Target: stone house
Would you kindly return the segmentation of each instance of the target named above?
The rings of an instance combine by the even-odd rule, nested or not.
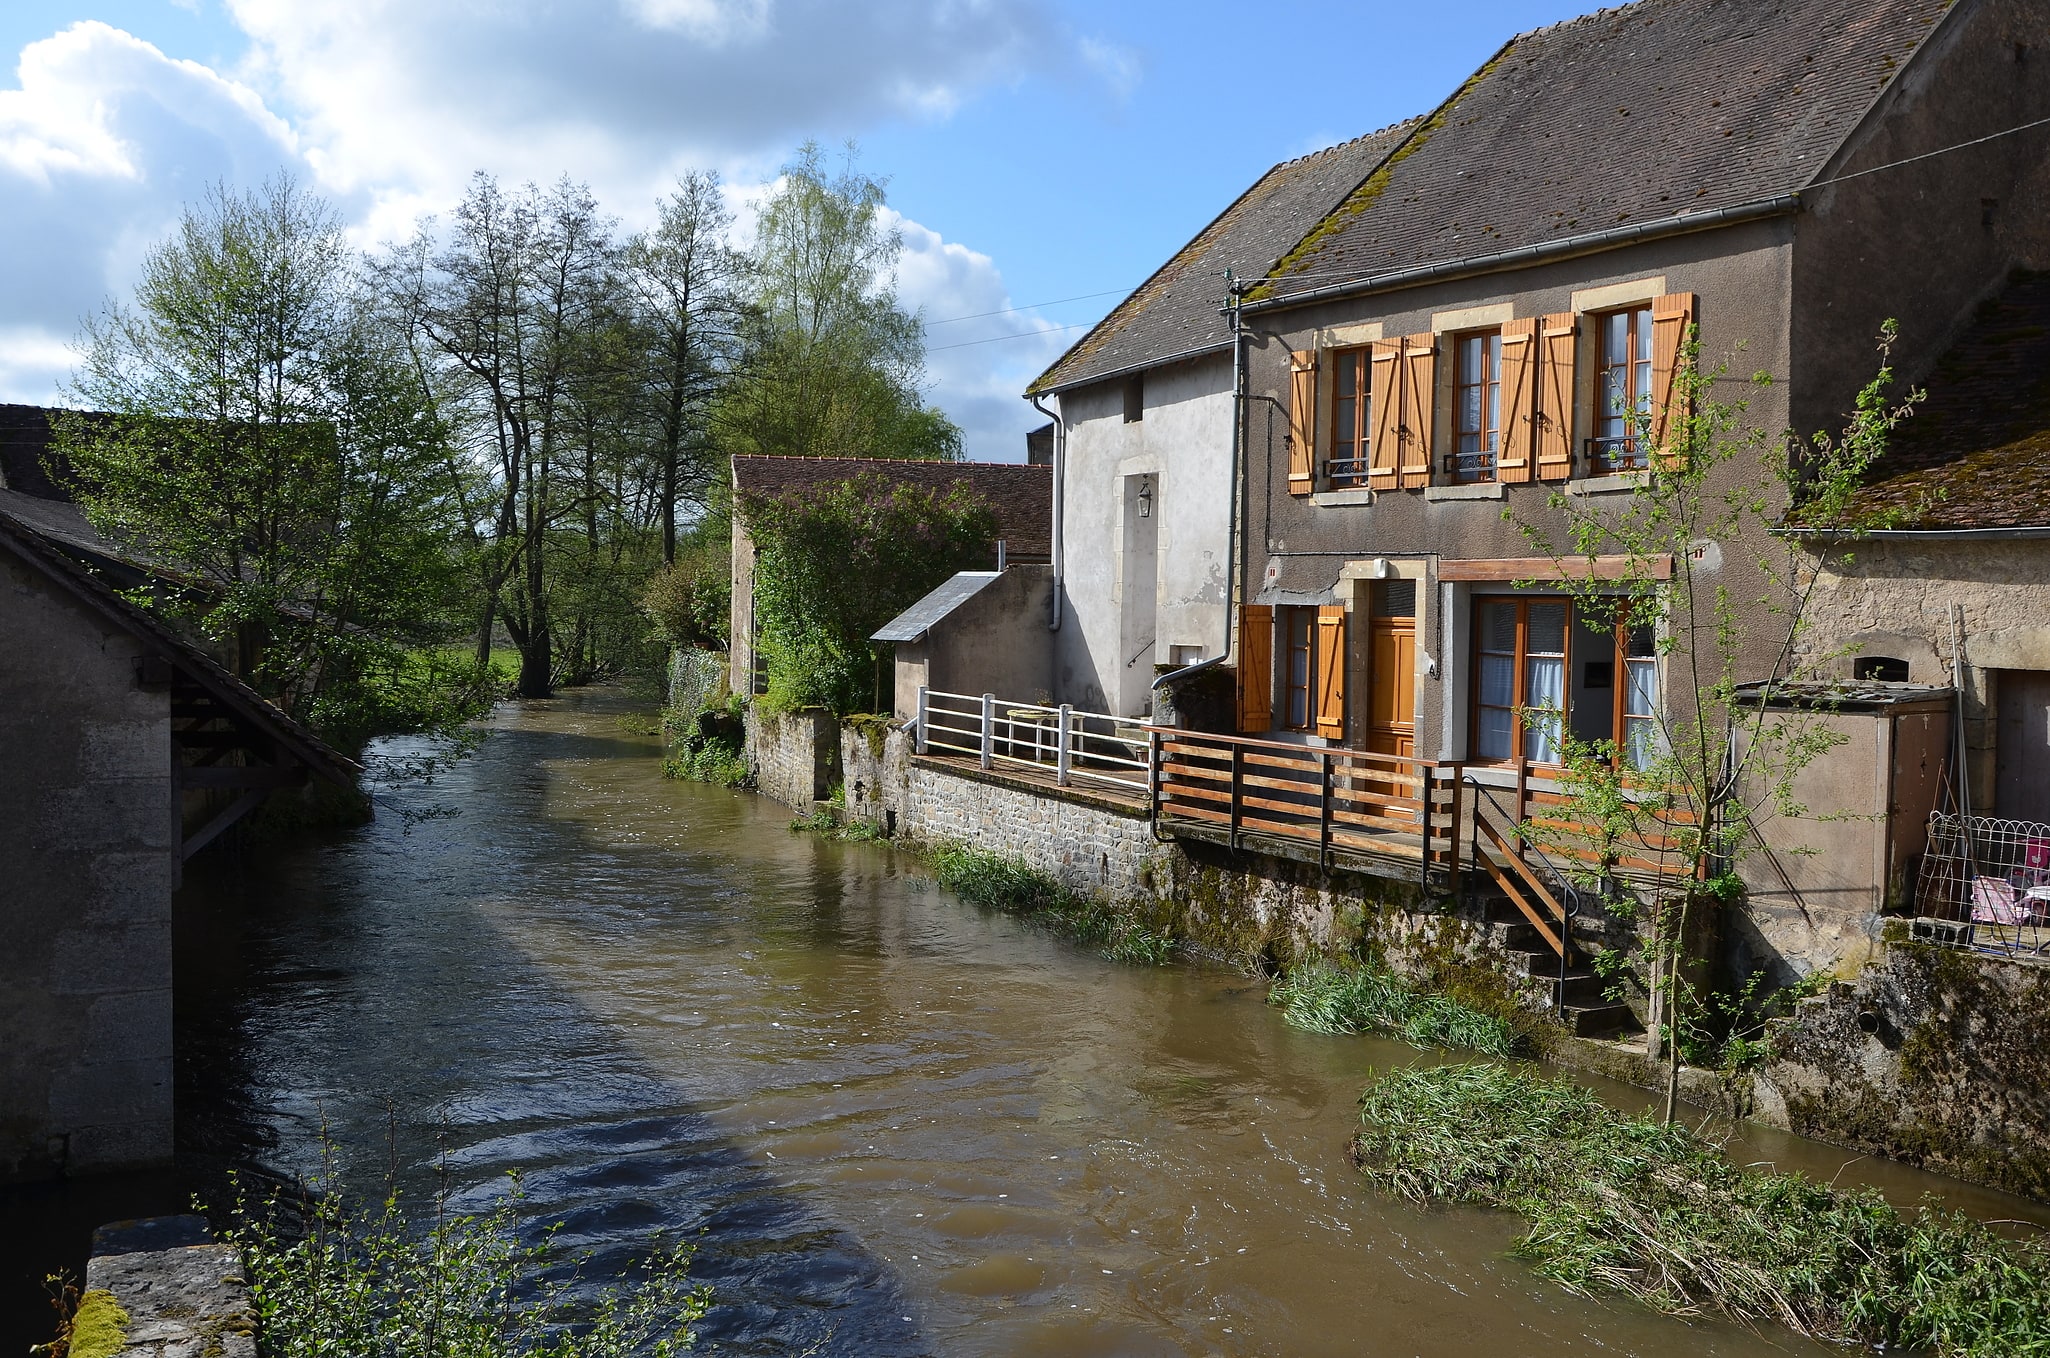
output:
[[[745,499],[749,495],[800,496],[815,488],[839,484],[868,473],[943,493],[959,485],[986,499],[997,517],[1001,560],[992,559],[989,567],[1045,567],[1051,558],[1051,474],[1048,466],[1035,464],[946,462],[872,458],[739,456],[733,458],[734,515],[733,519],[729,670],[734,688],[755,694],[764,691],[767,664],[755,645],[759,632],[753,589],[756,550],[746,524]],[[1046,623],[1043,608],[1030,616],[1006,615],[1006,632],[1033,646]]]
[[[172,1155],[172,909],[183,864],[274,793],[316,779],[353,789],[358,770],[80,562],[68,545],[0,507],[0,694],[0,746],[10,766],[0,813],[11,832],[0,838],[0,912],[10,937],[0,968],[0,1182],[166,1164]]]
[[[1155,674],[1225,655],[1233,590],[1232,523],[1220,510],[1234,500],[1234,347],[1223,315],[1231,276],[1258,278],[1354,189],[1414,125],[1402,124],[1272,167],[1029,387],[1028,400],[1056,402],[1058,512],[1055,587],[1058,604],[1051,663],[1056,698],[1080,708],[1132,717],[1150,712]]]

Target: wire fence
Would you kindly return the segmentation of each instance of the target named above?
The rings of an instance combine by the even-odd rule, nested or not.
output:
[[[2024,956],[2042,955],[2050,946],[2050,824],[1939,812],[1931,815],[1928,843],[1917,882],[1915,933],[1925,939],[1975,951]]]

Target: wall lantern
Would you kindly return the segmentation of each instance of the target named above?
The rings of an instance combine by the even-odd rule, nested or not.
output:
[[[1152,506],[1153,494],[1149,477],[1142,479],[1137,494],[1137,505],[1138,517],[1142,519],[1150,518]]]

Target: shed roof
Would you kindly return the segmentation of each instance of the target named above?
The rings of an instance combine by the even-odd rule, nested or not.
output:
[[[241,720],[253,725],[303,763],[313,775],[344,787],[353,787],[361,769],[178,634],[148,612],[130,603],[32,525],[0,506],[0,549],[5,549],[112,624],[142,641],[150,650],[170,661],[183,674]]]
[[[1669,222],[1789,194],[1814,181],[1951,6],[1953,0],[1641,0],[1514,37],[1406,137],[1377,171],[1274,269],[1273,295],[1282,298],[1328,285],[1515,250],[1625,226]]]
[[[1875,481],[1853,500],[1853,512],[1900,514],[1899,529],[1929,531],[2050,527],[2050,273],[2015,275],[2003,291],[1981,307],[1972,322],[1937,363],[1927,381],[1928,399],[1893,432],[1888,450],[1875,466]]]
[[[915,642],[922,639],[931,628],[1000,577],[1001,571],[970,571],[957,573],[904,611],[871,636],[869,640],[881,642]]]
[[[1028,389],[1035,393],[1070,387],[1169,359],[1229,344],[1220,310],[1225,300],[1224,271],[1229,268],[1242,277],[1260,277],[1329,211],[1350,195],[1419,120],[1413,119],[1272,167],[1211,223],[1085,335]]]
[[[988,501],[996,517],[1008,560],[1047,561],[1051,554],[1051,467],[1020,463],[982,463],[851,457],[736,456],[732,459],[736,491],[780,496],[847,481],[864,473],[878,473],[893,480],[943,492],[961,484]]]

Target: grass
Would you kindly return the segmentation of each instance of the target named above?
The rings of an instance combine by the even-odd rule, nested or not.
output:
[[[1283,1010],[1286,1021],[1298,1028],[1326,1034],[1385,1033],[1421,1047],[1440,1047],[1508,1057],[1531,1053],[1531,1040],[1510,1020],[1447,995],[1421,991],[1391,971],[1378,966],[1314,961],[1293,968],[1271,987],[1267,1001]]]
[[[693,750],[680,748],[663,761],[664,776],[735,788],[746,786],[752,780],[752,771],[743,753],[716,742],[708,742]]]
[[[1439,1199],[1509,1209],[1530,1223],[1515,1249],[1544,1276],[1580,1294],[1623,1291],[1662,1311],[1682,1315],[1715,1312],[1746,1322],[1776,1321],[1803,1335],[1834,1342],[1929,1351],[1951,1358],[2050,1356],[2050,1250],[2041,1239],[2007,1240],[1979,1222],[1930,1203],[1903,1213],[1870,1189],[1838,1190],[1797,1175],[1738,1168],[1696,1132],[1618,1113],[1582,1086],[1517,1069],[1474,1064],[1392,1072],[1366,1089],[1353,1158],[1378,1186],[1416,1201]]]
[[[1069,889],[1052,876],[1015,859],[959,845],[941,845],[925,854],[941,884],[972,903],[1028,918],[1087,945],[1097,946],[1107,960],[1136,965],[1159,966],[1173,960],[1175,940],[1129,911],[1121,911],[1104,900]]]

